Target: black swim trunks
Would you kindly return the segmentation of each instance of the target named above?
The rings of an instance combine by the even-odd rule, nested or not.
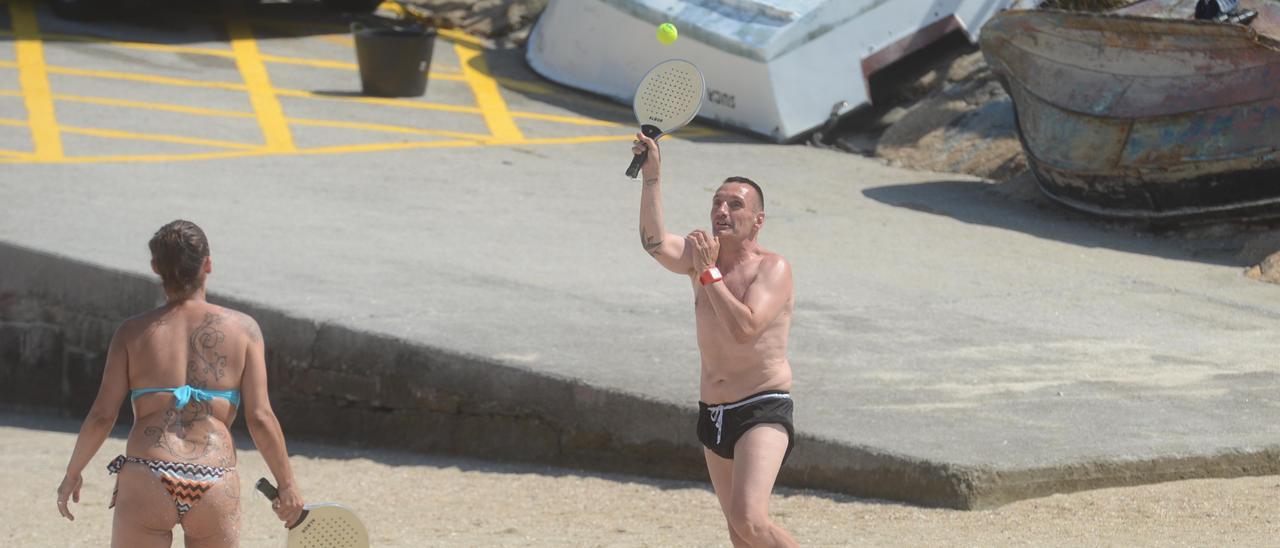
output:
[[[697,436],[704,446],[723,458],[734,459],[734,447],[740,437],[754,426],[761,424],[778,424],[784,427],[788,434],[788,445],[784,463],[794,446],[794,429],[792,421],[793,403],[789,393],[775,390],[758,393],[733,403],[710,405],[699,401],[699,416],[697,426]]]

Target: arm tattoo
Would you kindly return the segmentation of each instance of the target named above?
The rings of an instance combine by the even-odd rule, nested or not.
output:
[[[659,181],[659,177],[655,177],[651,178],[646,178],[643,182],[644,186],[651,186],[655,184]]]
[[[649,235],[642,225],[641,230],[640,228],[642,244],[647,253],[648,253],[652,256],[656,256],[662,243],[662,239],[655,237]]]

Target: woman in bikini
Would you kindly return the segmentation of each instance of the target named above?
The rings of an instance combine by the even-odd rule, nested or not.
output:
[[[83,425],[58,493],[58,512],[73,521],[68,501],[78,502],[83,470],[113,428],[124,397],[131,397],[135,419],[124,454],[116,458],[107,468],[118,477],[112,504],[115,509],[111,544],[118,547],[170,546],[175,524],[181,523],[188,548],[238,545],[240,484],[233,438],[228,429],[242,406],[251,436],[280,488],[274,511],[288,525],[301,515],[303,501],[293,477],[281,428],[269,404],[263,339],[257,323],[247,315],[206,302],[205,281],[211,270],[208,241],[200,227],[181,219],[163,226],[149,242],[153,270],[162,278],[167,302],[161,307],[124,321],[111,340],[99,393]]]

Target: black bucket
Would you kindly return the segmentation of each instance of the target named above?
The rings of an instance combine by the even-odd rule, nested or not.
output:
[[[363,94],[384,97],[421,97],[425,92],[436,32],[434,28],[414,27],[368,27],[354,22],[352,26]]]

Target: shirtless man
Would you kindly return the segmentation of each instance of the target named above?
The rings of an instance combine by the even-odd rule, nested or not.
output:
[[[791,267],[783,257],[762,248],[756,241],[765,219],[762,191],[756,183],[741,177],[729,177],[714,194],[710,214],[712,233],[696,230],[683,238],[665,231],[661,204],[660,153],[656,143],[638,132],[632,152],[650,151],[642,169],[643,184],[640,211],[640,235],[645,250],[667,269],[689,277],[694,292],[697,338],[701,356],[700,410],[697,429],[712,483],[729,526],[733,546],[797,546],[792,536],[768,518],[768,500],[780,468],[793,446],[791,371],[785,354],[794,303]]]

